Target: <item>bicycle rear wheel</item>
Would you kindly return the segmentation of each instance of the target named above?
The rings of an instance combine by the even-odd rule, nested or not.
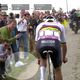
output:
[[[48,55],[48,79],[46,80],[55,80],[55,71],[53,66],[51,62],[51,60],[49,54]]]

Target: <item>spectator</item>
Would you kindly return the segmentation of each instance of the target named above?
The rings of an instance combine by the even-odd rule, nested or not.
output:
[[[0,27],[2,27],[6,25],[7,21],[7,14],[4,12],[0,12]]]
[[[14,37],[11,36],[11,33],[14,28],[15,28],[16,24],[16,20],[14,19],[9,19],[7,24],[9,24],[1,28],[0,29],[0,46],[3,42],[4,43],[5,40],[10,46],[13,42],[14,44],[14,41],[17,39],[18,35],[17,35]],[[3,69],[4,71],[5,69],[5,62],[4,62],[1,64],[0,65]],[[3,75],[4,73],[5,72],[2,73]],[[1,73],[1,70],[0,72]]]
[[[27,26],[28,28],[27,21],[27,14],[25,14],[25,10],[21,10],[20,15],[21,18],[17,21],[17,27],[18,31],[21,35],[19,39],[18,40],[18,51],[20,47],[21,39],[23,41],[24,53],[24,59],[26,59],[28,55],[28,39]]]

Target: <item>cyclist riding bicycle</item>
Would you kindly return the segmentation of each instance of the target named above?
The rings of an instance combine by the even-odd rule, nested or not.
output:
[[[61,69],[61,66],[62,62],[65,63],[67,62],[67,56],[66,58],[67,48],[65,36],[65,31],[64,26],[57,21],[58,20],[52,19],[48,19],[44,22],[43,22],[37,26],[36,31],[36,35],[35,39],[36,43],[36,49],[39,55],[39,57],[38,57],[40,61],[40,80],[45,80],[45,75],[47,64],[47,54],[44,54],[43,51],[48,50],[54,51],[53,52],[53,54],[50,54],[51,60],[55,70],[55,80],[63,80]]]

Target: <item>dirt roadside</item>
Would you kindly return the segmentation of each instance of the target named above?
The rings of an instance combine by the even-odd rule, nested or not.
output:
[[[62,69],[64,80],[80,80],[80,30],[78,34],[74,34],[74,32],[73,32],[68,28],[67,34],[67,38],[68,50],[67,55],[68,53],[67,57],[68,55],[68,63],[67,64],[63,64]]]
[[[62,69],[63,76],[63,80],[80,80],[80,30],[78,34],[74,34],[68,27],[67,32],[67,38],[68,52],[67,51],[68,62],[65,64],[63,64]],[[26,69],[25,72],[21,73],[18,77],[19,80],[39,80],[39,77],[38,78],[36,74],[38,70],[38,68],[37,69],[38,66],[37,64],[37,67],[35,66],[35,68],[32,66],[34,65],[29,65],[29,68]],[[36,65],[37,63],[35,62],[31,63],[35,65]],[[29,70],[30,73],[28,73]],[[36,71],[34,70],[35,69],[36,69]],[[33,79],[28,79],[31,78]],[[37,74],[39,75],[39,73]]]

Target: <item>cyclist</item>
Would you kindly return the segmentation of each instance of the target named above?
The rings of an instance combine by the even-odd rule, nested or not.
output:
[[[46,49],[51,49],[53,52],[53,54],[50,54],[51,59],[55,70],[55,80],[63,80],[62,76],[61,67],[62,62],[65,63],[67,62],[66,51],[67,53],[67,48],[65,36],[65,31],[64,26],[57,21],[58,20],[52,19],[48,19],[44,22],[43,22],[37,26],[36,31],[36,35],[35,39],[36,43],[36,49],[39,55],[39,58],[38,56],[40,63],[40,71],[41,77],[40,75],[40,80],[45,80],[45,75],[47,64],[47,55],[42,53],[44,52],[42,51],[48,50]],[[53,42],[51,46],[50,42],[47,40],[51,40]],[[44,46],[44,44],[42,44],[47,42],[44,41],[46,41],[48,42],[46,43],[50,43]],[[62,49],[62,53],[61,55],[61,51]],[[41,42],[42,40],[43,42]]]

